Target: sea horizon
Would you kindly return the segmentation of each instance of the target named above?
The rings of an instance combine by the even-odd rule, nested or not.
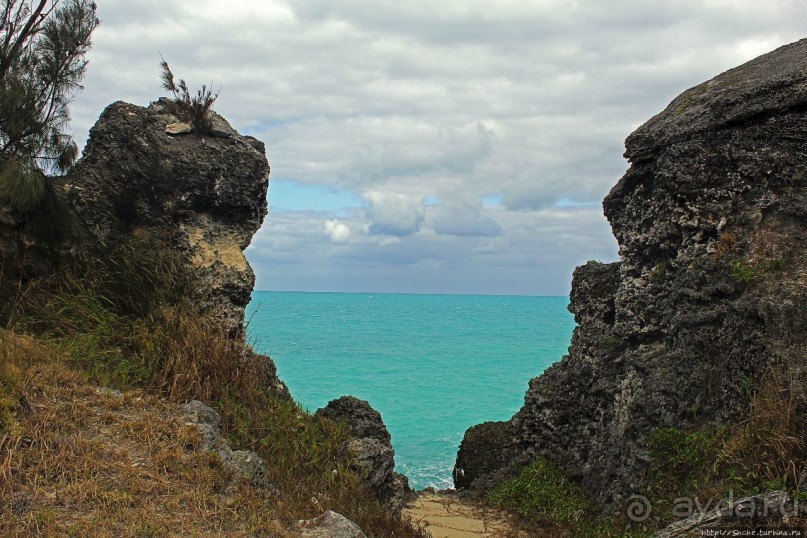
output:
[[[311,293],[334,294],[348,294],[363,295],[367,294],[378,295],[403,295],[464,296],[481,296],[504,297],[534,297],[538,298],[543,297],[553,298],[564,297],[569,298],[569,293],[556,295],[546,294],[529,294],[507,293],[487,293],[483,292],[467,293],[439,292],[402,292],[380,291],[333,291],[311,290],[276,290],[256,289],[252,292],[265,293]]]

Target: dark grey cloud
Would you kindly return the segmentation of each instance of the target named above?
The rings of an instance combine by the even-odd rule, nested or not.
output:
[[[492,216],[486,213],[480,201],[475,204],[473,200],[464,200],[456,198],[440,201],[430,208],[431,218],[429,226],[436,234],[464,237],[494,237],[503,234],[504,230]]]

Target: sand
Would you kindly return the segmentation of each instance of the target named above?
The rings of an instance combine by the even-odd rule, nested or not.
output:
[[[510,536],[517,536],[510,528],[504,515],[491,509],[481,508],[475,504],[459,500],[454,493],[437,493],[421,492],[416,500],[409,504],[404,513],[411,517],[413,521],[423,523],[434,538],[497,537]]]

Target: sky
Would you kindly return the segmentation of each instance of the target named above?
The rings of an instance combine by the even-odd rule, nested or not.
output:
[[[803,0],[446,0],[435,2],[407,0],[171,0],[97,0],[101,25],[94,35],[85,86],[72,105],[72,129],[80,147],[104,107],[118,99],[144,106],[165,94],[159,79],[160,55],[193,90],[211,82],[221,92],[214,108],[240,132],[263,140],[270,163],[269,214],[245,253],[255,271],[257,290],[545,295],[567,295],[574,267],[591,259],[614,261],[619,250],[602,212],[601,200],[627,169],[623,140],[684,90],[770,50],[805,37],[807,6]]]

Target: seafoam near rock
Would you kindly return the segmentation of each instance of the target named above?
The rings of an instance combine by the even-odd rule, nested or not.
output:
[[[807,39],[781,48],[686,91],[626,140],[626,155],[632,166],[603,201],[604,209],[620,247],[620,262],[609,264],[591,262],[574,270],[570,308],[577,322],[568,355],[530,382],[523,407],[509,422],[517,454],[511,461],[543,457],[559,467],[602,505],[619,501],[643,486],[649,459],[646,438],[655,427],[673,427],[685,430],[729,423],[742,416],[748,403],[748,388],[770,367],[783,368],[803,337],[807,288],[805,271],[807,196]],[[458,481],[457,486],[486,489],[494,476],[506,476],[509,464],[497,456],[478,462],[478,455],[460,451],[455,476],[473,477],[473,483]],[[502,446],[501,439],[482,439],[483,430],[470,430],[462,446]],[[502,427],[489,430],[500,437]]]

